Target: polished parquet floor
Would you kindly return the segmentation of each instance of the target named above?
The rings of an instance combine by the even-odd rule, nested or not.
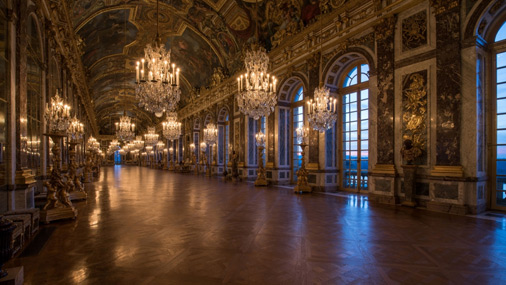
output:
[[[7,263],[6,268],[23,264],[25,271],[25,284],[325,284],[444,284],[449,283],[472,284],[506,284],[506,223],[473,218],[432,213],[426,211],[369,204],[366,197],[355,196],[341,197],[320,194],[294,195],[291,190],[277,187],[255,188],[249,183],[224,182],[218,178],[199,177],[131,166],[104,167],[99,181],[87,185],[89,196],[87,201],[75,203],[80,212],[77,220],[60,222],[44,226],[34,241],[35,247]]]

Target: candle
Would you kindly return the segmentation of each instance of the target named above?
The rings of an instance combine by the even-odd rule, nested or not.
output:
[[[240,92],[240,77],[237,78],[238,84],[238,92]]]
[[[179,86],[180,85],[179,82],[179,77],[180,69],[178,68],[176,72],[176,85]]]
[[[137,60],[136,71],[136,82],[139,82],[139,63]]]

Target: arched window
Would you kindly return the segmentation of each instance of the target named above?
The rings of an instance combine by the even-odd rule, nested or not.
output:
[[[344,71],[339,93],[342,97],[342,145],[341,184],[343,188],[347,189],[364,190],[368,190],[368,160],[369,118],[369,92],[368,88],[369,74],[369,66],[364,63],[355,63]]]
[[[31,168],[35,173],[40,170],[41,134],[41,125],[42,71],[42,49],[38,27],[34,16],[30,16],[28,22],[27,33],[28,37],[27,56],[27,102],[26,106],[27,110],[27,116],[26,121],[27,127],[26,150],[28,161],[28,168]]]
[[[494,82],[495,100],[492,110],[493,115],[492,123],[493,127],[492,142],[495,146],[492,151],[493,161],[491,165],[492,179],[492,186],[495,191],[492,201],[492,207],[498,209],[506,209],[506,22],[504,22],[498,31],[495,36],[495,43],[492,44],[493,50]],[[480,60],[477,63],[478,67],[481,63]]]
[[[292,176],[292,182],[296,182],[296,171],[300,168],[302,161],[302,149],[297,142],[296,133],[296,129],[304,126],[304,91],[302,85],[298,88],[294,90],[297,92],[293,95],[293,99],[291,104],[292,114]]]

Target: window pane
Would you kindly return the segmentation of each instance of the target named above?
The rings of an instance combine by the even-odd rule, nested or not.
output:
[[[357,95],[355,92],[353,93],[348,94],[350,95],[349,98],[350,102],[356,102],[357,100]]]
[[[352,121],[357,121],[357,112],[352,112],[351,114],[350,112],[350,116],[349,120]]]
[[[366,130],[367,131],[362,131],[361,134],[361,140],[368,140],[368,131]]]
[[[350,145],[350,149],[353,150],[357,150],[357,142],[355,141],[353,142],[351,142]]]
[[[351,132],[350,135],[351,133],[350,140],[357,140],[358,138],[357,139],[358,135],[357,132]]]
[[[368,121],[361,121],[361,130],[367,130],[368,128]]]
[[[368,150],[368,141],[361,141],[361,150]]]
[[[497,159],[506,159],[506,146],[497,146]]]
[[[363,110],[365,111],[361,111],[361,120],[367,120],[368,118],[368,110]]]
[[[506,99],[500,99],[502,100],[497,100],[497,113],[506,113]]]
[[[498,84],[497,87],[497,98],[506,98],[506,83],[502,83],[504,84]]]
[[[502,160],[498,160],[496,163],[496,167],[497,175],[506,175],[506,161]],[[502,190],[506,190],[506,189],[500,189]],[[506,183],[506,180],[505,181]]]
[[[369,66],[366,64],[362,64],[361,67],[361,82],[367,82],[369,78],[368,75],[369,70]]]
[[[506,39],[506,21],[501,27],[497,33],[495,39],[496,42],[499,41]]]
[[[350,125],[351,132],[352,131],[356,131],[357,129],[357,123],[356,122],[352,122]]]
[[[506,82],[506,68],[500,68],[502,69],[497,69],[497,83]]]
[[[506,130],[500,130],[498,131],[497,132],[497,144],[506,144]]]

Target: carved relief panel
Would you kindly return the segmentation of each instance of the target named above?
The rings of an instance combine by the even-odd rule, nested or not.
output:
[[[427,76],[427,70],[423,70],[403,76],[402,83],[402,141],[408,139],[412,141],[414,146],[422,150],[422,155],[418,159],[417,164],[427,165],[427,119],[428,105],[427,101],[428,97]]]
[[[418,48],[427,44],[428,43],[427,28],[427,12],[428,11],[424,10],[417,13],[402,20],[402,29],[401,33],[402,41],[402,52]]]

